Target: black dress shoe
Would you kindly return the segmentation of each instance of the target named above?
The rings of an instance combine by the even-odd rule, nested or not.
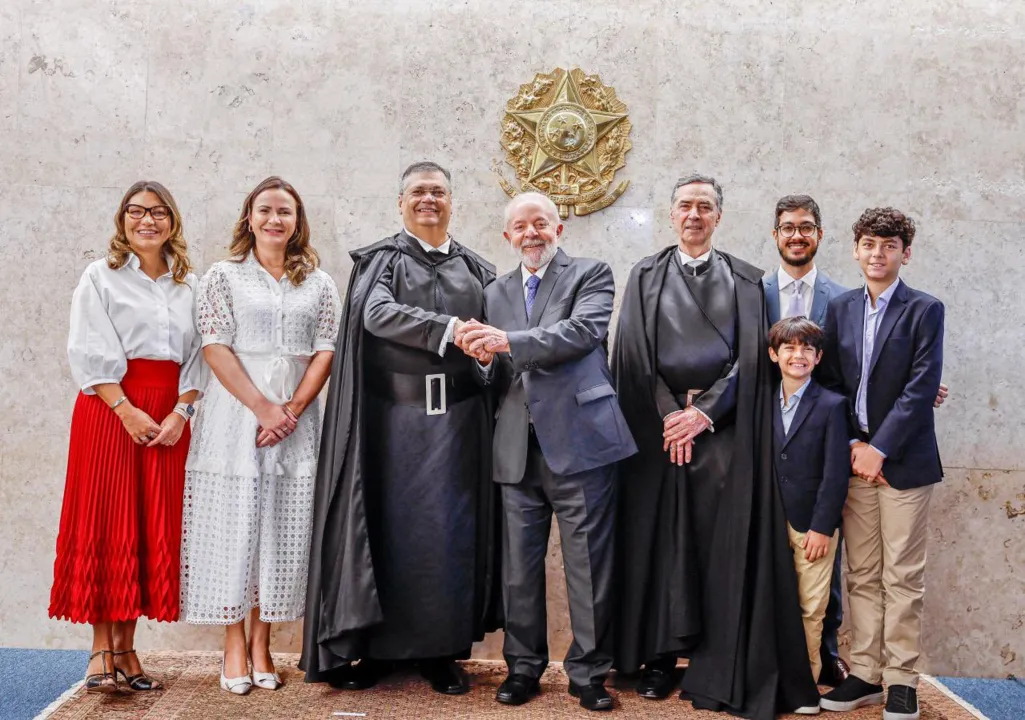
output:
[[[671,693],[675,683],[674,670],[668,670],[664,668],[646,666],[636,686],[637,693],[641,698],[663,700]]]
[[[521,705],[527,702],[540,691],[539,684],[537,680],[521,674],[510,674],[500,686],[496,694],[497,702],[510,705]]]
[[[439,693],[449,695],[459,695],[469,692],[470,686],[467,675],[456,662],[448,660],[443,661],[433,660],[420,662],[420,672],[423,677],[430,682],[432,689]]]
[[[375,686],[381,678],[385,676],[389,668],[387,663],[371,659],[364,659],[356,663],[338,668],[331,673],[327,681],[330,686],[336,689],[353,690],[364,690]]]
[[[851,673],[848,665],[842,658],[838,657],[823,657],[822,669],[818,680],[818,684],[833,687],[838,687]]]
[[[570,681],[569,688],[569,694],[574,697],[579,699],[579,704],[584,708],[591,711],[604,711],[613,709],[613,700],[603,684],[599,683],[594,683],[586,685],[577,685]]]

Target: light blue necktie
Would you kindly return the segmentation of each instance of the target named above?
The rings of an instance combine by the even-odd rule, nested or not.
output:
[[[525,307],[528,320],[530,319],[537,293],[541,280],[538,276],[532,274],[528,279],[526,283],[527,289],[527,293],[525,299]]]

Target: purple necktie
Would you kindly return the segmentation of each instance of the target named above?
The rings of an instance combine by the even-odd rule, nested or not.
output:
[[[532,274],[526,282],[527,292],[525,299],[525,307],[528,320],[530,319],[537,293],[541,280],[537,275]]]

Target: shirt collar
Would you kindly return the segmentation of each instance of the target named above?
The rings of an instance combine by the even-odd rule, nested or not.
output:
[[[405,232],[419,243],[424,252],[428,253],[436,250],[446,255],[450,253],[452,239],[450,235],[446,235],[446,241],[436,248],[424,241],[408,230],[408,228],[404,228]]]
[[[135,253],[130,251],[124,267],[128,267],[140,272],[141,272],[141,261]],[[165,260],[168,266],[168,272],[158,277],[158,279],[171,276],[173,275],[173,260],[171,256],[165,253]]]
[[[876,300],[876,312],[885,308],[896,291],[901,280],[899,276],[893,283],[882,292]],[[867,285],[864,286],[864,296],[867,309],[872,312],[871,299]]]
[[[705,262],[709,260],[713,249],[711,248],[697,258],[693,258],[685,253],[678,246],[677,250],[679,254],[681,263],[685,266],[693,262]]]
[[[789,405],[786,404],[784,397],[783,386],[781,382],[780,386],[779,397],[781,408],[785,410],[792,409],[802,398],[811,381],[810,376],[803,385],[794,392],[791,396]]]
[[[524,286],[532,275],[536,275],[541,281],[551,261],[550,261],[539,268],[536,272],[532,273],[521,263],[521,269],[522,283]]]
[[[797,281],[796,279],[791,276],[780,266],[777,272],[777,281],[779,290],[784,290]],[[799,279],[810,287],[814,288],[817,275],[817,268],[813,267],[803,278]]]

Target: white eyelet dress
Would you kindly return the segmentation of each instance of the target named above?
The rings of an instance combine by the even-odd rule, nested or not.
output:
[[[186,467],[181,560],[181,616],[187,623],[226,625],[240,621],[257,605],[265,622],[287,622],[302,617],[304,611],[314,486],[321,428],[320,403],[312,402],[302,415],[294,432],[274,447],[256,448],[258,419],[205,368],[208,375]],[[315,352],[334,351],[341,304],[334,281],[324,271],[314,270],[298,288],[285,275],[279,283],[250,255],[240,263],[231,260],[215,263],[202,278],[196,296],[196,324],[204,345],[225,344],[235,352],[257,388],[274,403],[289,401]]]

